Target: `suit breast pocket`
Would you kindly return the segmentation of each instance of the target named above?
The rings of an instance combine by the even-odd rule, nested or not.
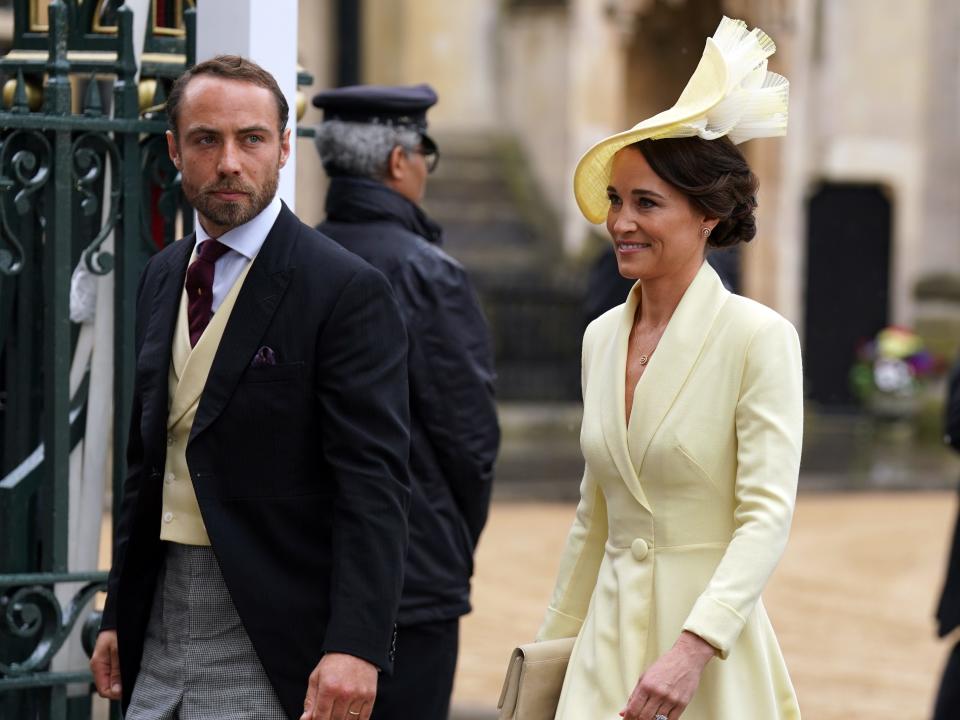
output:
[[[261,365],[248,367],[243,376],[241,382],[250,383],[271,383],[293,381],[299,381],[303,379],[305,365],[303,361],[294,362],[272,365]]]

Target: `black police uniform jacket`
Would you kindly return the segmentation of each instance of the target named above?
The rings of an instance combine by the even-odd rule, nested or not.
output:
[[[474,549],[487,517],[499,434],[493,390],[494,371],[488,329],[469,278],[462,266],[439,248],[440,230],[417,206],[378,181],[336,176],[331,182],[326,202],[327,220],[317,228],[383,272],[393,286],[407,327],[411,425],[411,473],[410,541],[398,623],[402,626],[456,618],[470,611],[469,595]]]
[[[937,612],[939,634],[944,637],[960,625],[960,515],[958,515],[944,586]],[[960,360],[952,369],[949,381],[946,407],[945,426],[946,441],[955,451],[960,452]]]
[[[382,274],[299,220],[284,206],[254,262],[238,295],[201,396],[185,454],[204,523],[236,609],[284,709],[291,718],[301,715],[309,675],[325,652],[346,652],[391,670],[391,650],[407,537],[409,426],[405,330],[393,293]],[[118,630],[124,710],[129,703],[141,664],[144,636],[163,553],[159,538],[163,472],[167,450],[168,382],[172,339],[187,266],[196,239],[190,235],[152,256],[141,277],[136,306],[136,369],[126,476],[102,628]],[[252,367],[251,362],[263,346],[272,349],[276,364]]]

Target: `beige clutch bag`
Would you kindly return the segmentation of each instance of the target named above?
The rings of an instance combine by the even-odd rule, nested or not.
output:
[[[554,720],[569,659],[576,637],[572,637],[520,645],[512,653],[498,704],[498,720]]]

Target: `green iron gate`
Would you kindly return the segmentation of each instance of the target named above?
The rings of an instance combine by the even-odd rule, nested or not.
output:
[[[168,83],[192,63],[195,12],[180,1],[152,5],[140,82],[133,47],[133,11],[112,0],[55,0],[49,3],[49,22],[44,26],[39,16],[47,3],[40,0],[17,0],[14,49],[0,63],[13,95],[0,115],[0,657],[0,719],[88,717],[91,694],[68,698],[67,684],[91,685],[87,667],[52,672],[51,660],[78,624],[89,654],[100,619],[90,602],[106,585],[106,572],[68,572],[69,454],[86,431],[105,432],[104,428],[84,428],[88,383],[84,380],[70,396],[70,368],[78,332],[70,320],[71,271],[81,262],[93,276],[114,272],[114,406],[112,471],[115,507],[125,466],[123,457],[133,378],[133,311],[138,274],[150,253],[175,238],[177,214],[189,226],[193,214],[181,212],[178,178],[165,153],[163,102]],[[177,8],[179,17],[153,18],[160,8]],[[112,234],[115,249],[109,252],[103,246]],[[73,588],[67,600],[56,588]],[[101,92],[112,83],[112,97]],[[171,33],[177,23],[186,29]]]

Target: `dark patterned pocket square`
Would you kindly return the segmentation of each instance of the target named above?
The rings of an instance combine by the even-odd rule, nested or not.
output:
[[[255,368],[269,366],[273,366],[277,364],[277,359],[275,351],[271,348],[267,346],[262,346],[254,356],[250,366],[251,368]]]

